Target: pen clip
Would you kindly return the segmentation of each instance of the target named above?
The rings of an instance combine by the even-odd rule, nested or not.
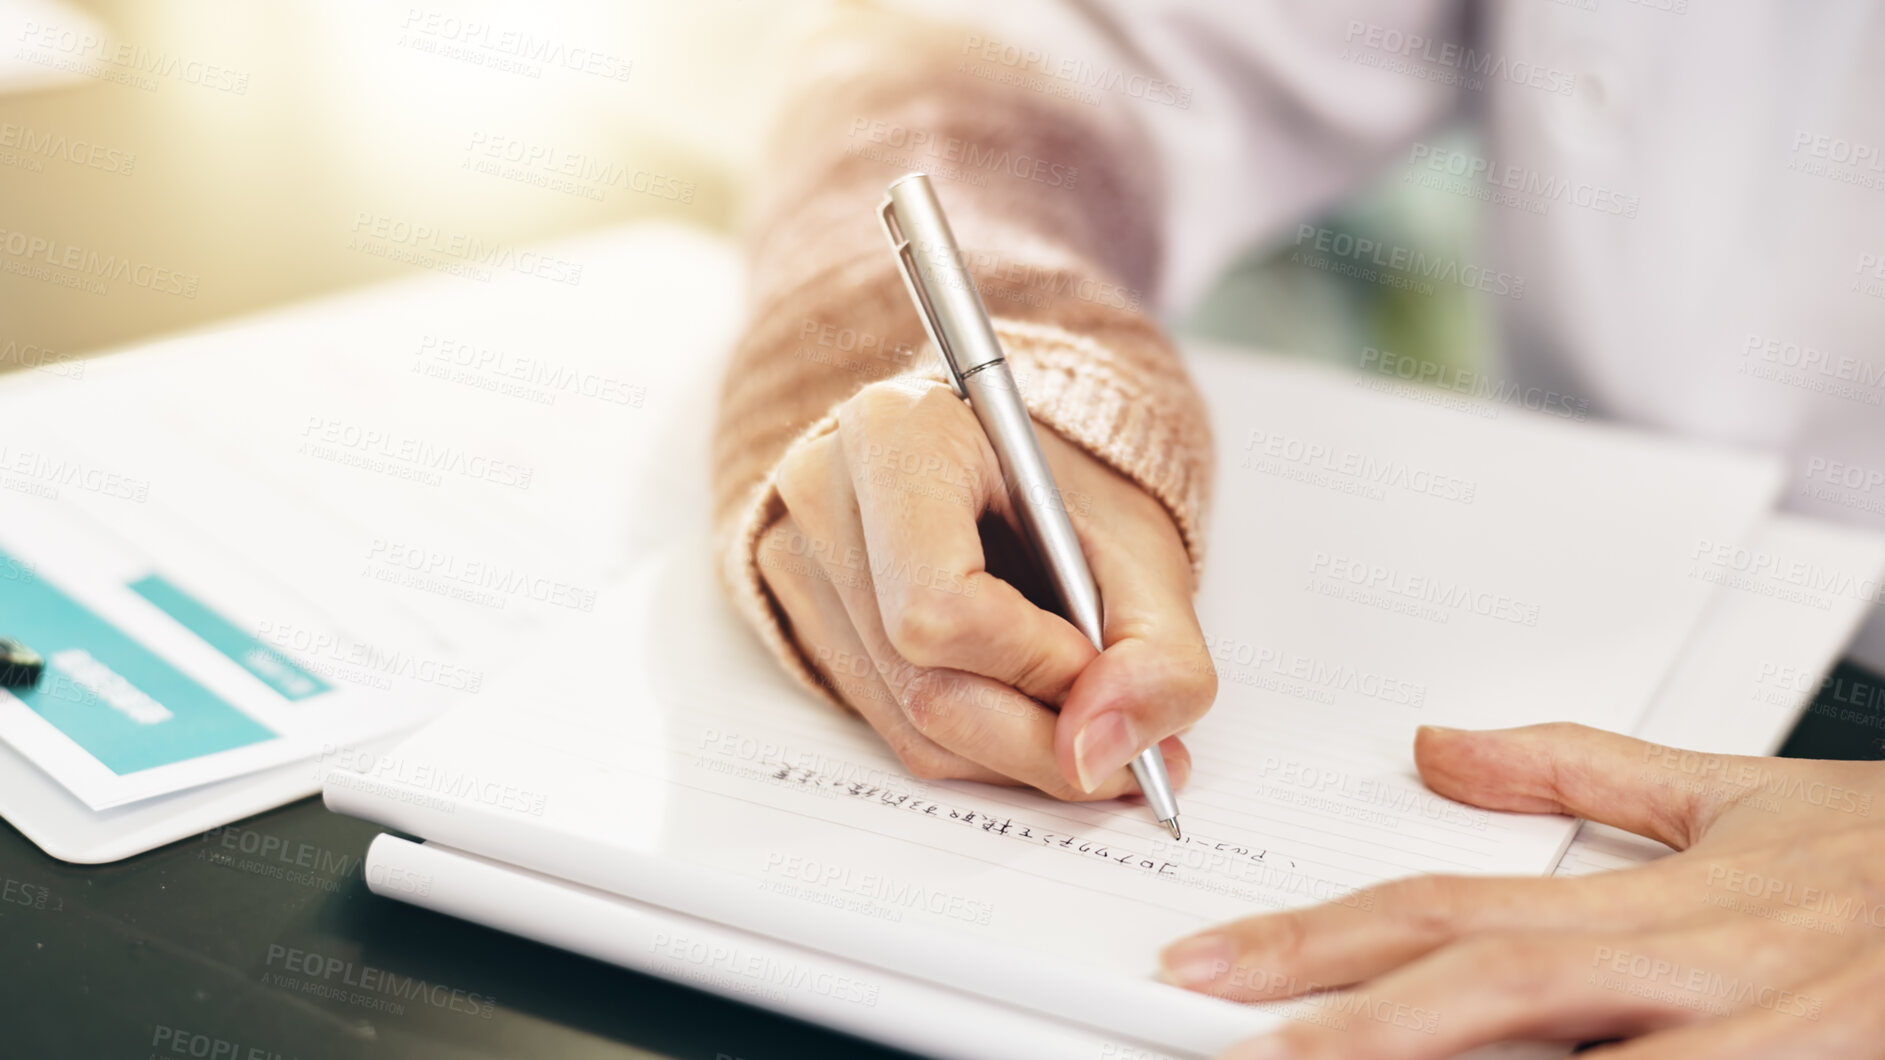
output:
[[[886,196],[877,210],[882,225],[896,255],[905,286],[917,308],[925,330],[939,352],[952,385],[958,396],[966,400],[967,393],[956,366],[955,359],[946,341],[936,318],[934,306],[921,279],[910,243],[903,235],[895,217],[893,200]]]

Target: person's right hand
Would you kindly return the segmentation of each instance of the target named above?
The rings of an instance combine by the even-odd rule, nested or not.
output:
[[[980,523],[985,513],[1016,526],[992,448],[968,406],[942,384],[892,381],[868,385],[840,407],[836,431],[793,449],[776,476],[787,513],[761,538],[756,561],[800,648],[831,690],[873,726],[914,776],[1025,784],[1068,800],[1106,799],[1138,791],[1126,764],[1146,747],[1159,742],[1175,786],[1189,778],[1190,756],[1176,736],[1203,715],[1215,699],[1216,679],[1192,606],[1193,570],[1177,529],[1164,507],[1144,490],[1049,429],[1036,432],[1102,596],[1104,652],[1098,652],[1070,622],[1032,603],[1017,586],[989,572]]]

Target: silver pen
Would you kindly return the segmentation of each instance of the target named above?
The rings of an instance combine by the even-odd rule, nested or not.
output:
[[[968,402],[990,441],[1026,535],[1043,563],[1069,620],[1103,651],[1101,599],[1062,500],[981,299],[967,271],[950,228],[926,174],[912,172],[890,183],[878,213],[926,332],[939,350],[956,393]],[[1137,756],[1129,765],[1153,812],[1175,839],[1182,839],[1175,799],[1161,752],[1155,744]]]

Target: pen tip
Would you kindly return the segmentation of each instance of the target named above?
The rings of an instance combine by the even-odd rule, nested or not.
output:
[[[1183,835],[1176,817],[1166,820],[1162,822],[1167,828],[1174,840],[1182,840]]]

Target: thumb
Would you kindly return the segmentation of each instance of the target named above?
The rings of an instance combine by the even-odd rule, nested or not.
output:
[[[1761,760],[1684,751],[1577,724],[1560,722],[1500,730],[1470,731],[1421,726],[1415,740],[1415,759],[1423,780],[1438,794],[1484,808],[1529,813],[1560,813],[1605,823],[1683,850],[1699,840],[1717,816],[1743,791],[1732,783],[1738,765]]]

